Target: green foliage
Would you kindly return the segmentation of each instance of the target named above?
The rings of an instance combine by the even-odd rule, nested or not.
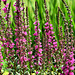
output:
[[[44,1],[45,0],[24,0],[25,6],[28,6],[29,19],[30,29],[32,30],[30,30],[32,37],[32,41],[34,41],[33,32],[34,34],[34,27],[33,23],[35,20],[35,15],[34,11],[35,7],[35,1],[39,2],[38,3],[38,9],[39,7],[38,11],[39,17],[38,15],[39,20],[41,23],[40,27],[41,31],[43,31],[44,27],[44,24],[46,20],[45,19],[45,14],[44,3],[43,5]],[[56,37],[57,41],[58,39],[58,30],[57,15],[57,10],[58,6],[61,8],[65,15],[67,20],[68,20],[68,17],[66,7],[65,9],[63,2],[62,4],[62,0],[46,0],[48,11],[49,9],[50,21],[52,23]],[[11,1],[11,9],[10,13],[12,17],[11,20],[11,26],[13,29],[14,31],[15,26],[15,22],[14,17],[16,14],[14,12],[15,9],[13,5],[14,4],[16,0],[9,0],[6,2],[9,3]],[[74,5],[75,1],[75,0],[65,0],[69,6],[70,10],[71,9],[72,14],[73,18],[72,16],[73,24],[74,25],[75,23],[75,17],[74,12],[75,14],[75,8],[74,10],[75,6],[75,3]],[[64,36],[64,25],[62,17],[61,19],[61,14],[60,16],[60,26],[62,26],[63,28],[63,34]],[[74,35],[75,35],[75,31],[74,28],[75,30],[75,26],[74,26],[73,31],[74,31]],[[1,8],[5,7],[4,6],[3,1],[2,3],[2,7]],[[41,34],[41,40],[42,38],[42,34],[44,32],[41,32],[40,36]],[[5,18],[5,14],[3,13],[1,14],[4,15]]]
[[[44,3],[43,5],[44,1],[45,0],[24,0],[25,6],[25,7],[28,6],[29,19],[30,31],[32,37],[31,38],[34,45],[34,39],[35,37],[33,35],[34,31],[34,27],[33,23],[35,20],[35,15],[34,11],[35,7],[35,1],[37,1],[38,5],[38,16],[39,14],[38,18],[40,22],[40,28],[42,32],[40,33],[41,37],[42,40],[42,34],[44,29],[44,25],[46,21],[45,17],[46,15],[45,14]],[[66,8],[65,9],[63,2],[62,4],[62,0],[46,0],[48,11],[49,9],[50,21],[52,23],[55,34],[55,36],[58,42],[59,39],[58,32],[59,34],[58,29],[57,14],[58,5],[62,10],[63,12],[64,13],[67,20],[69,19],[68,16]],[[71,12],[73,23],[72,21],[74,28],[73,26],[74,35],[75,37],[75,14],[74,16],[75,12],[75,0],[65,0],[69,6],[70,10],[71,8]],[[11,1],[11,9],[10,13],[12,17],[10,18],[11,20],[11,27],[13,30],[13,35],[14,33],[15,25],[15,21],[14,16],[17,14],[14,13],[15,9],[16,8],[12,5],[14,4],[16,0],[11,0],[7,0],[7,4],[8,3]],[[61,17],[63,16],[60,15],[60,26],[62,26],[63,34],[64,36],[64,26],[63,19]],[[3,63],[3,68],[5,71],[5,68],[9,65],[5,64],[8,63],[4,60],[5,61],[1,63]],[[4,6],[3,1],[1,4],[1,8],[5,7]],[[4,17],[5,17],[5,13],[4,15],[3,11],[1,11],[3,16]],[[5,60],[5,55],[2,51],[3,54],[2,54]],[[52,67],[52,71],[54,71],[54,69],[56,68]],[[13,37],[13,41],[15,38],[17,37]],[[58,70],[61,71],[61,70],[62,69]],[[59,43],[58,44],[59,46]]]

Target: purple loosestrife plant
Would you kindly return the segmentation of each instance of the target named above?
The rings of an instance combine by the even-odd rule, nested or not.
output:
[[[3,59],[3,57],[1,51],[1,46],[0,47],[0,74],[2,75],[1,71],[3,64],[2,65]],[[0,44],[1,45],[1,42]]]
[[[33,35],[35,36],[35,40],[34,40],[36,44],[35,47],[36,52],[35,53],[35,61],[37,62],[33,63],[36,65],[36,75],[38,74],[38,70],[42,68],[42,51],[43,51],[41,47],[42,47],[40,40],[40,32],[41,30],[39,28],[40,25],[38,21],[38,18],[37,9],[38,11],[37,6],[37,2],[35,2],[35,17],[36,21],[32,24],[36,25],[35,28],[35,33]],[[39,66],[40,66],[40,67],[39,68]]]
[[[69,53],[70,59],[68,60],[72,62],[67,63],[69,64],[69,73],[73,71],[71,70],[74,70],[74,65],[73,67],[74,61],[74,56],[73,58],[74,52],[73,54],[74,47],[73,46],[74,42],[73,37],[73,33],[72,26],[73,28],[72,21],[71,17],[72,19],[71,12],[68,6],[64,0],[62,0],[68,12],[69,20],[68,22],[69,26]],[[73,75],[73,73],[71,74]]]
[[[6,39],[4,34],[6,33],[4,33],[5,29],[5,24],[3,20],[3,17],[1,15],[1,0],[0,1],[0,75],[2,75],[1,71],[3,64],[2,65],[3,60],[1,59],[3,59],[2,52],[1,53],[2,46],[3,46],[5,50],[5,54],[7,54],[6,49],[5,42],[6,44]]]
[[[48,9],[47,11],[46,1],[44,0],[45,7],[46,19],[47,22],[45,24],[45,30],[47,37],[46,49],[45,47],[47,55],[47,65],[50,69],[48,70],[51,71],[50,68],[51,70],[52,61],[52,57],[56,58],[55,57],[54,53],[55,54],[57,50],[57,40],[56,42],[54,34],[52,24],[48,23],[51,22],[49,20]]]
[[[59,26],[60,25],[60,21],[59,23],[60,19],[59,15],[60,9],[58,6],[58,28],[59,34],[58,33],[59,39],[59,44],[56,54],[56,60],[57,66],[56,64],[57,72],[59,72],[61,65],[62,67],[63,60],[64,48],[64,40],[62,30],[62,26]]]
[[[64,52],[66,53],[63,54],[64,58],[64,62],[63,60],[64,64],[64,67],[63,65],[62,69],[64,73],[62,74],[66,74],[66,75],[70,73],[74,74],[70,71],[74,70],[74,65],[73,67],[74,59],[73,54],[74,56],[73,51],[71,53],[71,46],[73,46],[73,43],[70,47],[70,41],[71,37],[69,35],[69,30],[67,20],[66,22],[65,17],[61,10],[60,11],[61,13],[65,22],[65,29],[66,27],[65,32],[65,36],[66,40],[64,40],[68,43],[65,43],[65,47]],[[70,34],[72,34],[71,32]],[[72,48],[73,50],[73,47]],[[66,60],[68,61],[65,61]],[[70,66],[71,66],[71,67],[70,68]]]
[[[42,66],[43,71],[45,71],[45,69],[46,63],[45,65],[47,56],[46,52],[46,48],[45,50],[46,47],[47,41],[47,36],[45,31],[43,32],[46,34],[42,34],[42,39],[43,37],[42,42],[42,44],[43,48],[42,46],[43,51],[43,55],[42,56],[43,60],[41,61],[43,61]]]
[[[73,58],[74,52],[73,54],[74,47],[73,46],[74,42],[73,37],[73,33],[72,26],[73,28],[72,21],[71,17],[72,19],[71,12],[68,6],[64,0],[62,0],[68,12],[68,14],[69,18],[70,18],[68,22],[69,28],[69,36],[68,34],[69,38],[69,44],[68,42],[69,46],[69,53],[68,53],[70,58],[68,59],[69,63],[68,61],[69,69],[69,74],[72,73],[72,74],[73,75],[75,74],[71,72],[73,71],[71,70],[74,70],[74,65],[73,67],[74,61],[74,56]]]
[[[47,8],[46,3],[46,1],[44,0],[45,7],[46,9],[45,8],[46,18],[47,22],[45,24],[45,30],[47,37],[47,39],[46,48],[45,48],[47,52],[47,65],[48,67],[50,60],[49,62],[51,55],[50,57],[51,52],[50,55],[48,51],[49,49],[50,44],[49,41],[49,35],[51,34],[48,34],[49,30],[49,17]]]
[[[11,2],[9,4],[5,5],[5,7],[7,10],[5,13],[7,14],[5,18],[5,19],[7,22],[7,27],[5,31],[5,35],[6,39],[5,37],[6,42],[5,45],[7,49],[6,48],[6,53],[8,65],[8,67],[6,68],[10,69],[11,68],[12,70],[13,66],[11,63],[13,61],[14,59],[13,60],[14,54],[14,50],[13,49],[15,44],[13,43],[12,38],[13,34],[12,33],[12,28],[10,27],[11,21],[9,19],[10,16],[9,15],[10,8]],[[11,58],[12,60],[12,61],[10,60]],[[8,74],[10,75],[10,73]],[[7,7],[8,7],[8,8],[7,9]]]
[[[5,2],[8,0],[1,0],[4,2],[5,6],[2,10],[5,12],[3,13],[7,13],[8,11],[8,14],[10,9],[8,10],[9,3],[6,4]],[[8,18],[6,17],[11,17],[11,15],[7,16],[7,15],[4,17],[6,21]],[[9,6],[9,8],[10,8],[10,7]]]
[[[31,39],[30,30],[29,25],[28,12],[28,7],[26,7],[26,14],[27,26],[28,37],[27,42],[28,40],[27,44],[28,42],[27,46],[28,45],[27,49],[28,51],[28,58],[30,69],[30,75],[31,75],[33,66],[32,64],[33,64],[32,51],[33,47],[32,49],[31,44],[32,44]]]
[[[5,25],[4,27],[5,23],[4,25],[3,22],[1,14],[1,0],[0,1],[0,23],[1,21],[0,28],[1,28],[0,31],[0,37],[1,35],[0,40],[0,75],[2,75],[1,71],[2,69],[3,63],[2,65],[3,59],[3,58],[1,50],[1,46],[2,44],[1,43],[2,41],[4,45],[5,38],[6,37],[3,37],[4,32],[2,31],[5,29]],[[2,25],[2,26],[1,27],[1,25]],[[4,46],[4,47],[5,47],[6,46]]]
[[[26,51],[27,53],[26,49],[27,50],[26,46],[27,42],[26,44],[27,40],[26,39],[27,34],[26,30],[27,26],[24,24],[23,26],[21,16],[21,11],[20,0],[16,0],[15,7],[16,5],[16,11],[15,11],[17,14],[15,17],[16,22],[15,20],[16,27],[15,31],[16,39],[15,38],[16,46],[17,49],[16,54],[17,54],[19,58],[18,63],[20,66],[20,74],[22,74],[22,68],[23,70],[23,74],[24,72],[24,68],[26,71],[27,67],[27,63],[26,63],[28,60],[27,55]],[[25,22],[25,21],[24,20],[24,22]]]
[[[27,49],[28,47],[27,47],[29,45],[27,44],[27,25],[26,25],[26,21],[25,20],[27,19],[25,18],[25,10],[24,9],[26,9],[24,8],[24,3],[23,0],[22,0],[22,7],[20,8],[23,13],[23,15],[22,15],[22,23],[24,24],[22,26],[23,28],[22,28],[22,33],[24,38],[25,38],[25,44],[23,44],[24,42],[22,43],[22,46],[23,46],[23,50],[25,49],[25,52],[23,51],[25,53],[26,57],[27,57],[26,51],[27,52]],[[23,60],[23,66],[25,66],[23,67],[23,75],[25,73],[25,69],[26,69],[27,65],[26,65],[28,63],[24,62],[24,60]],[[25,45],[26,47],[24,47]],[[27,48],[26,47],[27,47]],[[24,54],[23,55],[24,55]]]
[[[12,48],[14,44],[11,39],[12,38],[12,34],[11,30],[13,29],[10,28],[10,24],[11,22],[9,20],[9,15],[10,7],[11,3],[7,4],[5,4],[5,9],[7,10],[3,10],[5,14],[6,13],[7,14],[5,18],[6,22],[7,20],[7,25],[8,25],[6,29],[4,35],[5,35],[5,39],[3,36],[3,40],[7,41],[1,45],[5,47],[3,48],[7,49],[5,50],[6,56],[8,63],[8,68],[12,67],[11,62],[9,56],[13,55],[11,56],[15,55],[13,54],[13,50],[10,49]],[[11,52],[8,51],[9,49],[10,51]]]
[[[55,55],[55,62],[56,62],[56,65],[54,67],[56,67],[58,71],[59,65],[60,65],[59,62],[60,61],[60,54],[59,54],[59,50],[61,45],[59,45],[58,49],[57,49],[57,52],[56,52],[57,54]],[[59,23],[59,8],[58,8],[58,31],[59,31],[59,34],[58,35],[59,35],[59,39],[60,39],[60,37],[61,35],[60,35],[60,28],[59,25],[60,23]],[[61,41],[59,40],[59,41]],[[59,58],[59,59],[58,58]]]
[[[66,59],[68,58],[66,58],[68,54],[66,53],[69,51],[68,48],[68,31],[67,22],[64,15],[62,11],[60,10],[61,13],[63,17],[63,19],[65,22],[64,26],[65,24],[65,39],[66,37],[65,41],[67,42],[67,44],[65,43],[65,46],[63,56],[64,56],[63,59],[63,63],[64,67],[63,65],[62,69],[64,73],[62,74],[68,74],[68,70],[67,65],[64,64],[68,61]],[[66,48],[66,46],[67,46],[67,47]],[[67,50],[67,51],[66,52],[66,50]]]
[[[66,50],[64,44],[65,46],[65,38],[64,40],[65,36],[63,36],[62,30],[62,26],[59,27],[59,23],[58,23],[59,35],[59,46],[57,51],[61,50],[60,51],[60,53],[58,52],[59,55],[57,57],[57,62],[59,62],[57,68],[62,66],[63,64],[64,55],[65,51]],[[57,9],[60,10],[60,8]],[[59,19],[58,20],[59,22]],[[59,58],[61,59],[58,59]],[[59,69],[58,70],[59,72]]]
[[[6,45],[6,39],[4,31],[5,31],[5,24],[3,20],[3,17],[1,15],[1,9],[0,12],[0,16],[1,22],[0,29],[1,27],[0,33],[1,31],[1,36],[0,41],[4,42],[0,45],[3,45],[1,46],[5,48],[5,53],[7,58],[7,53],[6,48],[7,50],[5,43]],[[1,4],[0,3],[0,5],[1,5]]]

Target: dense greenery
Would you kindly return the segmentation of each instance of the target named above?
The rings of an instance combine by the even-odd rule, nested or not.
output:
[[[66,23],[68,20],[68,27],[70,29],[69,21],[70,17],[69,16],[68,18],[69,14],[63,2],[61,1],[63,0],[46,0],[46,3],[48,11],[50,22],[52,25],[54,33],[55,39],[57,41],[57,45],[59,46],[56,46],[60,49],[61,48],[60,45],[61,45],[59,41],[61,41],[64,37],[67,39],[67,36],[64,35],[68,35],[67,34],[69,35],[70,34],[71,34],[69,30],[69,33],[69,34],[68,33],[68,32],[63,32],[66,30],[66,31],[69,29],[66,29],[67,27],[64,27],[67,25],[63,23],[65,23],[65,20],[64,22],[63,18],[65,15]],[[35,1],[37,2],[38,11],[36,11],[37,13],[38,13],[38,18],[40,25],[39,27],[41,31],[40,33],[40,37],[41,41],[39,41],[43,43],[43,34],[45,39],[47,38],[45,38],[45,34],[44,30],[46,30],[45,25],[47,21],[47,19],[46,14],[47,16],[45,9],[44,0],[29,0],[23,0],[25,4],[24,3],[25,11],[26,9],[26,7],[28,7],[28,13],[26,13],[27,12],[26,10],[25,12],[25,17],[29,19],[29,23],[30,33],[31,37],[30,37],[32,41],[32,44],[30,44],[29,40],[30,42],[28,35],[27,36],[27,37],[25,36],[25,39],[26,37],[29,43],[27,44],[32,46],[29,48],[33,47],[33,55],[35,55],[35,49],[34,47],[38,44],[34,41],[36,36],[34,33],[35,33],[35,27],[33,27],[37,24],[35,22],[37,21],[35,17],[37,14],[35,14],[35,10],[36,10],[35,3]],[[13,6],[16,1],[17,0],[7,0],[7,3],[10,3],[11,1],[10,11],[9,13],[11,16],[9,20],[11,21],[10,27],[8,28],[12,28],[12,31],[13,35],[11,39],[14,44],[16,44],[17,43],[14,40],[16,39],[15,32],[16,32],[15,30],[15,26],[17,29],[15,22],[15,16],[18,14],[13,12],[16,11],[15,7]],[[75,39],[74,41],[75,37],[75,13],[74,15],[75,11],[75,0],[65,0],[65,2],[66,2],[68,6],[71,11],[72,18],[72,22],[73,28],[72,26],[73,34],[73,45],[75,48],[74,44],[75,45],[74,43]],[[52,62],[51,66],[53,67],[49,67],[47,69],[47,66],[45,72],[47,73],[49,69],[50,68],[51,68],[51,74],[49,74],[49,75],[53,74],[51,75],[55,74],[57,75],[57,74],[61,75],[59,74],[63,72],[63,68],[62,70],[61,67],[60,67],[57,69],[56,69],[57,66],[55,67],[56,62],[55,64],[54,60],[55,60],[52,56],[51,60],[52,59],[51,63]],[[8,67],[7,63],[9,62],[5,60],[6,58],[6,54],[5,56],[4,49],[6,49],[2,47],[1,50],[3,58],[4,63],[3,61],[2,64],[3,62],[3,66],[2,68],[3,72],[12,71],[12,70],[8,68],[8,70],[5,69]],[[5,14],[3,10],[2,10],[5,6],[2,0],[1,2],[1,13],[2,17],[5,17],[6,16],[6,12]],[[17,47],[16,46],[16,45],[14,47],[15,53],[15,57],[19,57],[16,54]],[[8,25],[7,21],[3,18],[4,22],[6,27],[8,27]],[[33,68],[32,72],[33,72],[34,75],[34,72],[37,72],[38,75],[37,69]],[[56,54],[58,53],[60,54],[58,55],[62,54],[63,57],[63,54],[62,53],[58,51],[57,53],[56,53],[55,52],[55,56],[57,56]],[[30,73],[30,66],[28,66],[27,72],[28,70]],[[20,0],[21,4],[20,2],[21,7],[23,7],[22,4],[22,0]],[[44,73],[42,70],[40,71],[39,72],[44,74],[45,75]],[[59,12],[60,11],[58,15],[58,11],[59,7],[60,8]],[[22,15],[23,17],[23,11],[21,11]],[[2,45],[3,42],[4,41],[0,41]],[[26,61],[27,65],[29,65],[29,62],[27,63]],[[14,63],[10,63],[13,65],[14,65]],[[71,38],[69,37],[68,37],[69,40]],[[13,72],[15,75],[14,69]],[[63,17],[62,12],[64,15],[64,16]],[[58,70],[57,73],[56,72],[56,70],[57,70]],[[23,19],[22,19],[23,21],[25,20]],[[61,28],[62,30],[62,31],[60,30]],[[67,45],[67,42],[66,45],[69,48]],[[46,65],[48,65],[47,62]],[[1,25],[1,20],[0,23]],[[58,24],[59,21],[59,26]],[[59,38],[62,37],[63,37],[63,38]],[[7,39],[9,40],[8,37]],[[72,43],[71,40],[70,42]],[[73,52],[75,53],[74,50]],[[57,57],[59,57],[62,58],[59,56]],[[13,61],[12,58],[11,60]],[[59,18],[58,16],[59,14]],[[61,27],[62,25],[62,29]],[[4,36],[6,36],[5,34]],[[64,41],[66,42],[68,41]],[[60,66],[62,65],[58,65]],[[40,75],[42,75],[41,73]],[[28,14],[28,17],[27,15]],[[26,22],[27,24],[27,21]],[[26,35],[26,32],[25,34]],[[27,48],[27,45],[26,46]],[[18,68],[18,65],[17,66]],[[74,73],[74,70],[73,71]],[[21,75],[21,72],[20,73]]]

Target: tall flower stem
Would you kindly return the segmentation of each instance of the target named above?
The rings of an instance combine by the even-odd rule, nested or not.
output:
[[[72,18],[70,9],[69,8],[66,2],[64,1],[66,0],[62,0],[62,1],[64,4],[68,12],[68,15],[69,19],[68,23],[69,27],[68,25],[69,29],[69,44],[68,42],[69,46],[69,53],[70,59],[68,59],[72,61],[72,63],[70,62],[68,63],[69,67],[69,74],[73,72],[71,71],[74,70],[70,68],[75,66],[73,66],[74,62],[74,56],[73,58],[74,52],[73,54],[74,46],[73,48],[74,41],[73,32],[72,27],[73,27],[72,23],[72,19],[70,18]],[[71,55],[72,55],[72,56],[71,57]]]
[[[35,28],[35,33],[33,35],[35,36],[35,40],[34,40],[36,45],[35,48],[36,52],[35,50],[35,58],[36,62],[35,63],[36,67],[35,65],[36,69],[36,74],[38,74],[38,70],[42,71],[41,70],[42,66],[42,51],[43,51],[41,47],[42,47],[40,40],[40,31],[41,33],[40,27],[39,29],[40,24],[38,20],[38,12],[37,14],[38,10],[37,2],[35,2],[35,17],[36,21],[32,24],[36,25]]]
[[[37,8],[37,2],[35,2],[35,17],[36,21],[38,21],[38,19],[37,16],[38,18],[37,10],[38,6]],[[37,62],[36,71],[38,70],[38,56],[37,58]],[[37,25],[37,34],[38,32],[38,22],[37,22],[36,27]],[[37,48],[37,52],[38,54],[38,50]],[[38,37],[38,36],[37,35],[37,37]],[[37,40],[38,42],[38,39]],[[39,48],[39,47],[38,46],[38,48]],[[37,74],[36,73],[36,75],[37,75]]]
[[[46,20],[49,24],[49,17],[47,8],[46,3],[46,1],[44,0],[45,10],[46,16]],[[48,54],[49,52],[47,50],[47,66],[48,68],[49,63],[48,65],[49,60],[48,55],[51,55],[49,54]],[[48,40],[49,36],[47,34],[47,49],[49,50]],[[48,30],[47,31],[48,33]]]
[[[32,71],[32,66],[33,68],[32,63],[32,50],[31,43],[32,45],[31,38],[29,25],[28,12],[28,7],[26,7],[26,17],[27,23],[27,27],[28,31],[27,29],[28,35],[28,49],[27,47],[28,51],[29,62],[30,70],[30,75],[31,75]]]

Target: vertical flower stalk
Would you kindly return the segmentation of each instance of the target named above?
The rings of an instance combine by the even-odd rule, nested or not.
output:
[[[58,64],[60,63],[58,63],[59,59],[57,58],[60,58],[60,55],[57,55],[59,54],[60,44],[57,50],[57,54],[55,55],[56,62],[55,60],[56,64],[57,65],[55,65],[57,69],[59,68]],[[59,20],[60,22],[59,15],[59,6],[58,8],[58,31],[60,32],[60,26],[59,28],[60,23]],[[60,38],[60,33],[57,35],[59,35],[59,40]]]
[[[5,44],[7,47],[7,55],[8,67],[6,68],[13,68],[13,65],[10,63],[14,60],[14,58],[13,60],[14,54],[14,50],[13,49],[15,44],[13,43],[12,38],[13,35],[11,25],[10,27],[11,21],[9,19],[10,16],[9,15],[10,10],[11,2],[8,4],[7,13],[6,11],[7,14],[5,18],[5,19],[7,22],[7,27],[5,31],[6,40],[6,44]],[[11,74],[9,71],[9,75]],[[10,60],[11,58],[12,60],[12,61]]]
[[[7,58],[7,53],[6,42],[5,31],[4,33],[5,29],[5,24],[3,20],[3,17],[1,16],[1,8],[0,11],[0,17],[1,21],[0,19],[1,22],[0,29],[1,27],[0,31],[1,35],[0,33],[1,37],[0,41],[2,41],[2,47],[4,47],[6,56]],[[5,14],[7,11],[7,7],[9,6],[5,4],[5,8],[2,9],[4,12]],[[3,1],[5,0],[3,0],[1,0]],[[6,2],[7,1],[5,1],[5,2]],[[1,4],[0,3],[0,5],[1,5]],[[5,9],[6,10],[4,10],[4,9]]]
[[[60,10],[58,6],[58,27],[59,35],[58,33],[59,39],[59,45],[55,55],[55,58],[56,62],[55,60],[56,64],[55,66],[57,69],[56,73],[57,71],[57,75],[59,74],[59,67],[61,67],[62,63],[63,50],[63,35],[62,30],[62,26],[60,26],[60,17],[59,13],[60,15]]]
[[[27,50],[28,47],[27,42],[27,27],[26,22],[25,13],[24,9],[25,9],[24,5],[24,1],[22,0],[22,6],[24,6],[20,8],[23,13],[22,18],[22,24],[23,22],[22,27],[22,34],[24,35],[22,35],[25,42],[25,45],[24,42],[22,43],[23,47],[23,51],[24,53],[23,56],[25,53],[26,59],[27,57],[27,52],[26,54]],[[23,67],[24,65],[23,69],[23,73],[24,75],[26,68],[27,70],[26,66],[27,68],[27,61],[26,63],[24,59],[23,58],[24,63],[23,61]],[[25,46],[26,46],[26,47],[25,48]]]
[[[0,1],[0,75],[2,75],[1,71],[2,69],[3,63],[2,65],[3,59],[3,58],[1,50],[2,46],[3,46],[5,51],[4,52],[6,55],[6,45],[5,47],[6,39],[4,34],[5,28],[5,24],[3,20],[3,17],[1,15],[1,0]]]
[[[28,60],[27,55],[26,51],[27,53],[26,49],[27,51],[26,44],[27,40],[26,39],[27,34],[26,30],[27,26],[26,27],[25,22],[23,26],[23,24],[21,24],[26,21],[24,20],[23,22],[21,16],[22,16],[21,11],[20,0],[16,0],[16,4],[15,2],[16,6],[15,4],[16,8],[16,11],[15,11],[17,14],[15,17],[16,22],[15,20],[16,27],[15,31],[16,39],[15,38],[16,43],[16,47],[17,49],[16,54],[17,54],[19,58],[18,62],[18,66],[20,63],[20,74],[22,75],[22,68],[23,70],[23,75],[24,73],[27,68],[27,62]],[[24,11],[23,14],[24,16]],[[23,9],[24,9],[24,8],[23,7]],[[23,18],[24,18],[24,17],[23,16]]]
[[[64,61],[63,59],[64,67],[63,65],[62,69],[64,72],[64,74],[68,74],[72,73],[73,75],[73,72],[69,72],[70,68],[73,69],[73,65],[71,68],[70,65],[71,64],[73,64],[70,62],[75,62],[73,60],[75,59],[71,60],[73,59],[70,57],[74,55],[72,53],[74,52],[70,52],[70,48],[69,43],[70,45],[69,39],[70,41],[69,32],[68,23],[67,22],[64,15],[60,9],[60,11],[61,13],[65,22],[65,39],[66,37],[65,41],[68,43],[65,43],[65,47],[64,52],[66,52],[62,55],[64,55]],[[66,61],[65,62],[65,60],[66,60]],[[67,65],[66,66],[66,64],[67,64]]]
[[[45,30],[47,37],[47,43],[46,47],[48,48],[46,48],[47,54],[47,67],[49,63],[49,58],[52,56],[48,56],[52,53],[49,54],[48,50],[49,50],[50,43],[48,42],[49,36],[47,34],[49,31],[49,23],[48,25],[49,21],[49,17],[47,8],[46,3],[46,1],[44,0],[45,9],[46,17],[47,22],[45,24],[45,29],[47,30]]]
[[[46,52],[47,50],[47,66],[50,68],[51,68],[52,61],[52,57],[55,58],[55,57],[54,53],[55,54],[57,50],[57,40],[56,42],[54,34],[52,24],[49,24],[50,21],[49,20],[48,9],[47,11],[46,1],[44,0],[45,10],[46,16],[46,20],[47,22],[45,24],[45,30],[47,37]],[[49,70],[50,70],[50,69],[49,69]]]
[[[43,71],[45,71],[45,65],[46,67],[45,63],[46,64],[47,53],[46,55],[46,51],[45,47],[46,49],[47,39],[47,35],[45,34],[42,34],[42,39],[43,37],[42,42],[42,44],[43,48],[42,46],[43,50],[43,57],[42,55],[43,60],[42,67]],[[45,31],[43,32],[45,33]]]
[[[21,40],[22,34],[22,30],[21,32],[22,28],[21,30],[22,26],[21,28],[22,23],[21,25],[22,22],[19,20],[21,20],[21,16],[20,5],[20,0],[16,0],[16,2],[14,6],[16,7],[16,11],[14,11],[18,14],[15,16],[15,21],[16,27],[15,31],[16,39],[15,39],[17,51],[16,52],[17,56],[18,54],[19,60],[18,58],[18,63],[20,66],[20,74],[22,75],[21,69],[22,67],[21,63],[22,65],[23,63],[23,55],[21,55],[24,53],[22,48],[22,38]],[[15,68],[16,70],[16,66],[15,64]],[[24,38],[24,37],[23,36],[23,38]],[[16,61],[15,62],[16,64]],[[23,52],[23,53],[22,53],[22,52]]]
[[[38,21],[38,18],[37,9],[38,11],[37,6],[37,2],[35,2],[35,17],[36,21],[34,23],[35,26],[36,24],[35,29],[35,33],[33,35],[35,36],[35,40],[34,40],[36,44],[35,48],[36,52],[35,55],[35,59],[36,63],[35,61],[36,69],[36,75],[38,74],[38,70],[42,68],[42,51],[43,51],[41,47],[42,47],[40,40],[40,32],[41,30],[39,28],[40,25]],[[39,66],[40,66],[40,67],[39,68]]]
[[[74,56],[73,58],[74,52],[73,54],[74,47],[73,46],[74,42],[73,37],[73,33],[72,26],[73,28],[72,21],[71,16],[72,18],[71,13],[71,12],[69,8],[65,2],[64,3],[67,9],[69,16],[70,20],[69,18],[69,43],[70,53],[70,57],[71,59],[69,60],[73,62],[71,63],[70,61],[69,66],[70,66],[69,73],[73,75],[74,73],[71,71],[74,70],[74,65],[73,67],[74,61]]]
[[[4,45],[4,40],[3,41],[4,36],[3,38],[4,34],[3,36],[4,32],[3,30],[5,29],[5,25],[4,27],[5,23],[4,25],[3,22],[1,14],[1,0],[0,1],[0,24],[1,22],[0,27],[0,37],[1,35],[0,40],[0,75],[2,75],[1,71],[3,64],[2,65],[3,59],[2,61],[3,57],[1,51],[1,43],[2,41]],[[6,46],[4,46],[4,47],[5,47]]]
[[[33,63],[32,56],[32,50],[31,43],[32,45],[31,38],[29,25],[28,12],[28,7],[26,7],[26,14],[27,26],[28,37],[27,42],[28,40],[27,44],[28,42],[27,46],[28,45],[27,49],[28,51],[28,57],[30,58],[28,58],[30,69],[30,75],[33,75],[31,74],[32,72],[32,66],[33,68],[32,61]]]
[[[68,12],[69,19],[68,23],[69,27],[69,55],[70,57],[69,61],[71,61],[67,64],[69,64],[69,74],[73,75],[75,74],[71,71],[74,70],[74,65],[73,67],[74,61],[74,56],[73,58],[74,52],[73,54],[74,47],[73,46],[74,42],[73,37],[73,33],[72,26],[73,28],[72,21],[71,17],[72,19],[71,12],[68,6],[64,0],[62,0]]]
[[[66,39],[65,40],[67,43],[65,43],[65,49],[66,51],[65,51],[66,53],[63,54],[64,55],[63,64],[64,66],[62,67],[62,70],[63,70],[64,74],[66,74],[65,71],[67,71],[67,69],[65,63],[68,61],[65,61],[68,54],[67,53],[68,52],[68,26],[67,26],[68,25],[64,15],[62,11],[59,9],[61,13],[61,14],[63,16],[63,19],[65,22],[64,22],[64,25],[65,25],[65,31],[64,32],[65,32],[65,37]],[[67,55],[66,55],[67,54]]]
[[[62,26],[59,26],[60,22],[59,23],[60,19],[59,15],[60,11],[60,8],[58,6],[58,25],[59,35],[58,33],[59,37],[59,44],[57,52],[57,54],[60,54],[56,56],[58,57],[56,57],[57,65],[60,65],[56,67],[58,68],[59,67],[61,67],[63,59],[62,61],[63,57],[64,49],[64,40],[62,30]],[[59,58],[61,59],[58,59]]]
[[[5,8],[3,8],[4,13],[8,14],[6,15],[5,20],[7,21],[7,25],[8,25],[4,33],[4,34],[6,38],[3,39],[6,41],[6,42],[1,45],[6,47],[3,48],[7,49],[5,51],[7,60],[8,62],[8,68],[12,67],[10,59],[10,56],[13,56],[13,51],[11,50],[11,46],[12,48],[14,44],[13,43],[11,39],[12,38],[12,34],[11,30],[13,29],[10,28],[10,24],[11,22],[9,20],[9,16],[10,18],[9,14],[11,2],[9,4],[5,4]],[[9,49],[10,51],[11,52],[8,51]]]
[[[23,9],[21,9],[23,12],[23,20],[24,28],[26,26],[27,27],[25,23],[26,18],[25,17],[25,13],[24,8],[25,10],[24,5],[24,4],[23,0],[22,0],[22,4],[23,8],[21,7]]]
[[[0,47],[0,75],[2,75],[1,71],[3,64],[2,65],[3,59],[3,57],[1,51],[1,46]],[[0,44],[1,45],[1,42]]]
[[[9,3],[6,4],[7,0],[1,0],[3,1],[5,6],[2,10],[4,11],[5,14],[6,12],[6,16],[4,17],[7,22],[9,22],[7,20],[9,19],[7,18],[12,16],[10,15],[9,14],[9,10],[11,9],[8,10]],[[8,12],[8,17],[7,15]],[[10,8],[10,7],[9,6],[9,8]]]

